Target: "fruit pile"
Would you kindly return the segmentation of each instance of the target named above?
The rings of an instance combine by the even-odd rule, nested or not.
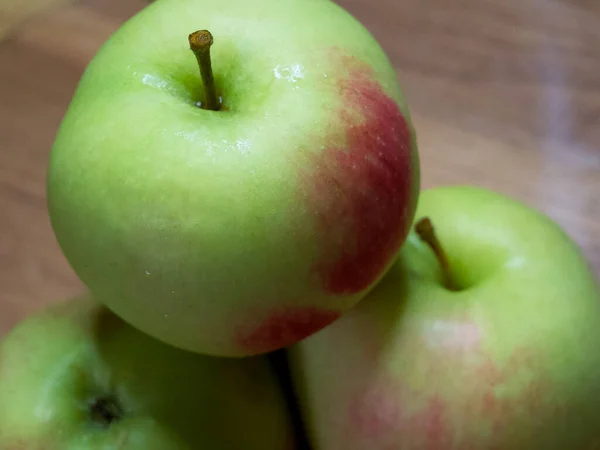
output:
[[[599,448],[600,356],[600,285],[576,244],[550,218],[510,198],[475,186],[449,186],[420,191],[420,171],[415,132],[393,67],[374,37],[351,15],[329,0],[160,0],[140,11],[111,36],[87,67],[58,132],[48,168],[48,203],[52,226],[63,253],[88,290],[83,296],[62,301],[21,321],[0,345],[0,450],[296,450],[593,450]]]

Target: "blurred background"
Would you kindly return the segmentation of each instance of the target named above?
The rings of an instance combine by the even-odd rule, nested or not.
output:
[[[508,194],[551,215],[580,245],[596,271],[600,276],[600,26],[600,2],[587,0],[337,0],[371,31],[392,59],[408,100],[419,138],[424,188],[445,184],[477,184]],[[45,177],[48,156],[56,131],[85,66],[103,42],[121,23],[148,3],[140,0],[0,0],[0,335],[31,310],[80,292],[83,288],[60,253],[48,222],[45,199]]]

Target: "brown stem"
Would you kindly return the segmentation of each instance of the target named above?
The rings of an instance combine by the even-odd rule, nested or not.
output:
[[[196,57],[199,67],[204,87],[205,95],[204,103],[201,108],[216,111],[220,109],[220,104],[216,92],[211,62],[210,52],[210,48],[213,43],[213,35],[207,30],[198,30],[188,36],[190,47]]]
[[[446,288],[453,291],[457,291],[459,290],[458,286],[454,283],[452,276],[448,259],[446,254],[440,242],[437,237],[432,223],[429,217],[425,217],[419,220],[415,226],[415,232],[419,235],[420,239],[428,245],[434,253],[441,267],[444,277],[444,283]]]

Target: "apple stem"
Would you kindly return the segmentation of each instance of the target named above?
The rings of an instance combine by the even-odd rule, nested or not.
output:
[[[190,48],[196,57],[199,67],[204,87],[205,93],[204,103],[201,107],[205,109],[216,111],[220,109],[219,101],[216,92],[211,62],[210,49],[213,43],[213,35],[207,30],[199,30],[190,34],[188,37]]]
[[[446,288],[453,291],[457,291],[459,290],[458,286],[454,283],[452,276],[448,259],[446,254],[439,240],[436,235],[434,227],[430,218],[428,217],[424,217],[418,221],[415,227],[416,232],[422,241],[428,245],[434,253],[441,267],[444,277],[444,284]]]

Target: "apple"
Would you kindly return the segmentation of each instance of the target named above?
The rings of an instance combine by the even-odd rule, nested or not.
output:
[[[308,434],[315,450],[594,450],[600,448],[598,417],[600,413],[600,286],[577,245],[562,229],[547,216],[518,201],[483,188],[468,186],[450,186],[429,189],[422,193],[416,215],[419,235],[411,233],[394,265],[381,282],[358,306],[332,325],[292,347],[288,352],[294,383]]]
[[[240,359],[225,359],[191,353],[164,344],[130,326],[87,295],[56,304],[23,320],[0,343],[0,450],[109,450],[116,449],[165,450],[222,449],[291,450],[295,448],[293,431],[283,395],[269,361],[263,356]]]
[[[87,67],[59,129],[51,154],[48,175],[48,207],[55,235],[72,268],[100,301],[138,329],[175,346],[204,354],[236,357],[264,353],[288,346],[330,324],[359,301],[389,269],[410,228],[419,190],[419,167],[415,134],[395,70],[376,40],[353,16],[329,0],[164,0],[150,4],[118,29],[105,43]]]

